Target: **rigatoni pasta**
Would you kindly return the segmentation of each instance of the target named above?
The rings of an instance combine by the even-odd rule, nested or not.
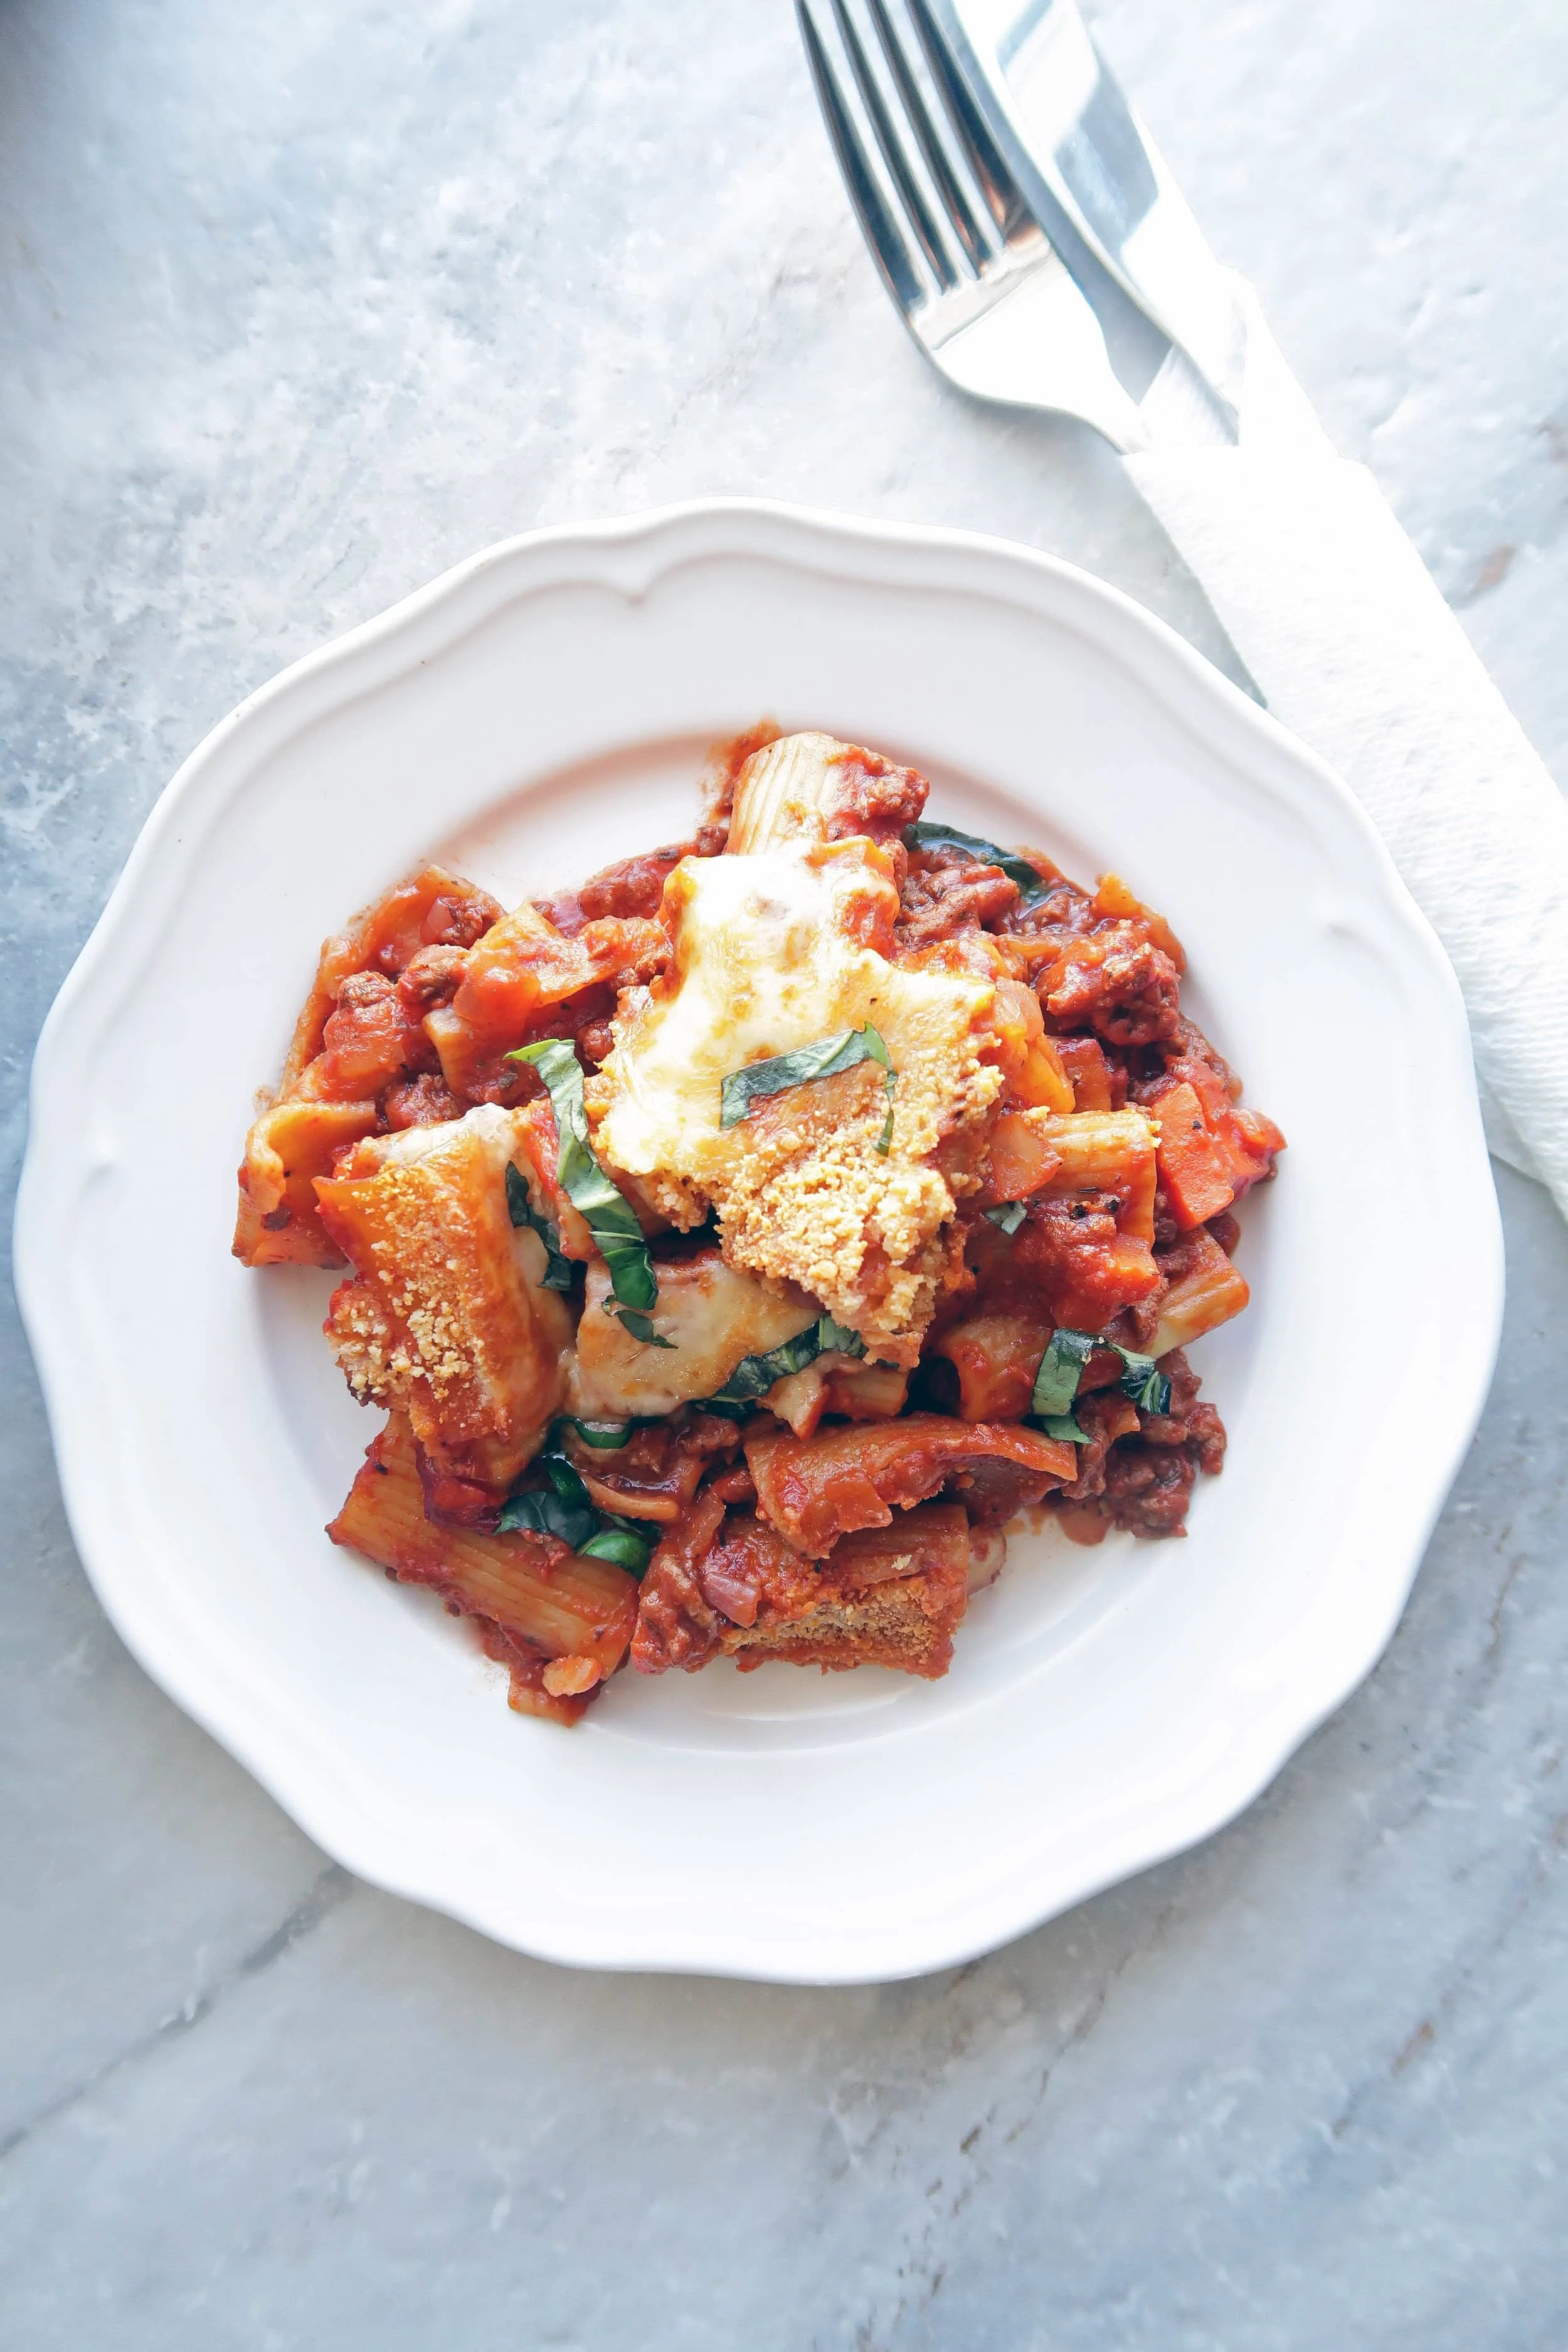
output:
[[[574,1722],[616,1672],[785,1662],[944,1674],[971,1589],[992,1579],[1020,1513],[1049,1514],[1077,1540],[1182,1534],[1195,1478],[1220,1470],[1226,1434],[1183,1350],[1246,1307],[1235,1204],[1272,1173],[1283,1140],[1180,1007],[1184,956],[1169,925],[1111,874],[1087,893],[1036,850],[1005,848],[925,817],[925,779],[859,746],[760,729],[715,760],[705,817],[691,836],[510,910],[436,866],[396,886],[326,945],[279,1085],[247,1139],[234,1250],[248,1265],[342,1265],[325,1329],[354,1395],[387,1414],[330,1534],[400,1580],[431,1588],[507,1669],[516,1708]]]

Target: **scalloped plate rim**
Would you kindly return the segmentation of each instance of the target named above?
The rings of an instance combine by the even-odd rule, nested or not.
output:
[[[1448,1048],[1469,1046],[1461,998],[1447,961],[1361,806],[1335,773],[1136,600],[1060,558],[984,534],[845,515],[765,499],[695,499],[620,519],[546,526],[481,549],[375,616],[299,658],[240,702],[188,756],[151,811],[99,920],[61,987],[39,1035],[16,1225],[16,1286],[44,1389],[68,1516],[88,1574],[112,1623],[153,1679],[242,1763],[324,1849],[368,1881],[442,1910],[500,1941],[559,1963],[614,1969],[682,1970],[809,1984],[880,1981],[958,1965],[1017,1936],[1105,1887],[1202,1841],[1243,1811],[1374,1666],[1402,1614],[1422,1553],[1485,1402],[1500,1333],[1502,1296],[1500,1230],[1473,1096],[1464,1110],[1476,1225],[1471,1278],[1481,1286],[1477,1348],[1449,1393],[1447,1436],[1398,1573],[1289,1720],[1227,1745],[1225,1769],[1199,1779],[1070,1885],[1031,1890],[934,1929],[928,1927],[861,1954],[800,1953],[735,1933],[658,1934],[583,1915],[554,1926],[534,1917],[521,1933],[460,1884],[445,1884],[441,1855],[409,1853],[406,1823],[291,1751],[289,1728],[252,1689],[250,1712],[121,1568],[87,1465],[58,1280],[47,1259],[56,1084],[92,1052],[91,1020],[106,963],[135,943],[162,866],[165,890],[200,853],[200,825],[181,845],[180,824],[243,788],[247,740],[296,716],[300,725],[458,642],[521,593],[587,581],[637,598],[679,565],[716,556],[780,562],[789,568],[857,572],[851,555],[875,551],[933,575],[948,563],[944,588],[975,588],[1016,604],[1030,575],[1077,604],[1074,624],[1138,676],[1175,722],[1204,738],[1207,725],[1261,755],[1237,761],[1251,785],[1279,792],[1281,761],[1360,841],[1363,877],[1446,1013]]]

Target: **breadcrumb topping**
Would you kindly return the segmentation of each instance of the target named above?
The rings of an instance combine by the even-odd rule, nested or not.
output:
[[[995,1056],[996,970],[990,957],[929,957],[915,968],[896,964],[872,940],[890,948],[897,894],[886,856],[858,837],[826,845],[771,847],[763,854],[682,861],[666,888],[676,953],[665,978],[624,992],[612,1029],[613,1049],[586,1094],[592,1129],[606,1165],[627,1171],[648,1191],[679,1202],[683,1225],[708,1204],[719,1212],[724,1256],[738,1267],[804,1287],[883,1360],[912,1363],[949,1264],[943,1235],[955,1216],[954,1176],[933,1164],[940,1146],[985,1116],[1004,1083]],[[880,1067],[871,1062],[762,1101],[739,1126],[721,1127],[721,1080],[731,1071],[870,1023],[883,1038],[895,1075],[891,1134],[881,1150],[889,1104]]]
[[[407,1409],[425,1449],[456,1473],[499,1479],[514,1474],[535,1450],[563,1387],[562,1356],[570,1344],[572,1326],[563,1301],[531,1282],[525,1252],[532,1238],[510,1226],[503,1174],[516,1142],[516,1114],[487,1105],[457,1120],[359,1143],[341,1177],[319,1186],[323,1217],[360,1276],[336,1293],[325,1328],[355,1396]]]

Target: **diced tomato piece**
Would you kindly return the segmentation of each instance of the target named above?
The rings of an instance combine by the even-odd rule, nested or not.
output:
[[[1178,1142],[1192,1134],[1190,1115],[1171,1108],[1181,1090],[1189,1088],[1196,1099],[1203,1126],[1218,1154],[1234,1200],[1273,1174],[1275,1160],[1287,1142],[1278,1126],[1261,1112],[1234,1104],[1223,1081],[1211,1066],[1195,1059],[1183,1058],[1169,1066],[1167,1082],[1154,1092],[1147,1104]],[[1173,1201],[1174,1213],[1190,1226],[1216,1213],[1214,1208],[1199,1212],[1185,1222]],[[1161,1181],[1171,1190],[1163,1146],[1160,1165]]]
[[[1286,1139],[1277,1124],[1261,1112],[1237,1106],[1229,1116],[1233,1131],[1232,1169],[1237,1196],[1250,1185],[1272,1174],[1275,1157],[1286,1148]]]
[[[1156,1164],[1172,1215],[1179,1228],[1188,1231],[1229,1206],[1236,1190],[1230,1157],[1222,1139],[1209,1129],[1198,1095],[1192,1085],[1182,1082],[1162,1092],[1151,1107],[1161,1126]]]

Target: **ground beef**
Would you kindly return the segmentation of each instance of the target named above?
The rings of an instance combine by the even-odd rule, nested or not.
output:
[[[1140,1438],[1144,1444],[1163,1449],[1182,1448],[1198,1469],[1210,1475],[1217,1475],[1223,1466],[1227,1436],[1218,1412],[1212,1404],[1186,1400],[1184,1410],[1176,1410],[1177,1399],[1173,1393],[1173,1413],[1161,1417],[1139,1412]],[[1173,1359],[1163,1360],[1168,1365]]]
[[[576,895],[584,920],[604,917],[657,917],[667,878],[677,864],[695,848],[690,842],[665,847],[614,864],[584,884]]]
[[[1174,962],[1135,920],[1116,920],[1100,925],[1093,933],[1068,947],[1046,971],[1039,982],[1041,1003],[1048,1020],[1068,1031],[1088,1029],[1114,1045],[1142,1046],[1173,1036],[1179,1018],[1180,975]]]
[[[421,1019],[433,1006],[449,1002],[462,980],[466,962],[466,950],[458,946],[443,945],[423,948],[404,969],[396,984],[400,1000],[412,1019]]]
[[[1008,1257],[995,1269],[1016,1306],[1038,1305],[1051,1322],[1076,1329],[1100,1331],[1118,1312],[1161,1288],[1159,1273],[1147,1245],[1119,1230],[1121,1202],[1114,1193],[1084,1192],[1066,1199],[1037,1197],[1029,1202]]]
[[[689,854],[715,854],[702,849],[696,840],[668,845],[615,863],[591,877],[575,892],[563,892],[538,903],[540,913],[563,935],[575,938],[590,921],[605,919],[652,919],[658,913],[666,880],[678,863]]]
[[[1002,932],[1019,938],[1047,941],[1058,950],[1072,938],[1087,933],[1096,922],[1090,894],[1047,866],[1046,861],[1034,858],[1045,886],[1043,895],[1019,903],[994,927]]]
[[[1189,1453],[1195,1451],[1199,1469],[1206,1475],[1218,1475],[1222,1470],[1227,1442],[1227,1434],[1217,1410],[1212,1403],[1201,1402],[1194,1407],[1187,1421],[1186,1443]]]
[[[918,851],[910,856],[900,895],[900,919],[894,936],[900,948],[906,950],[934,944],[967,929],[994,928],[1018,900],[1018,886],[996,867],[952,851]]]
[[[395,1131],[463,1118],[467,1106],[451,1092],[437,1073],[423,1073],[392,1085],[383,1098],[382,1108],[387,1129]]]
[[[1157,1251],[1166,1250],[1181,1239],[1181,1230],[1172,1211],[1168,1196],[1163,1186],[1157,1186],[1152,1211],[1154,1245]]]
[[[430,946],[451,947],[462,951],[472,946],[501,919],[503,910],[496,900],[471,885],[461,885],[431,898],[414,929],[406,920],[400,922],[391,938],[386,939],[368,960],[378,972],[395,979],[418,954]],[[388,908],[410,894],[406,886],[382,903]]]
[[[519,1046],[552,1038],[572,1037],[584,1059],[597,1067],[612,1044],[608,1024],[616,1003],[617,990],[616,982],[595,983],[563,1001],[542,1008],[512,1033]],[[511,1060],[509,1051],[501,1051],[467,1084],[471,1102],[490,1102],[516,1108],[547,1091],[535,1067]]]
[[[1217,1077],[1233,1102],[1239,1098],[1243,1085],[1226,1059],[1196,1026],[1179,1012],[1167,1034],[1161,1039],[1157,1051],[1144,1057],[1142,1066],[1131,1072],[1131,1097],[1141,1104],[1156,1098],[1173,1063],[1195,1062],[1207,1067]]]
[[[1113,1447],[1107,1462],[1102,1504],[1111,1525],[1148,1540],[1185,1536],[1184,1523],[1198,1466],[1184,1450],[1155,1449],[1132,1440]]]
[[[420,929],[426,945],[469,949],[503,916],[500,904],[482,891],[474,890],[462,895],[442,896],[434,899]]]
[[[327,1029],[330,1034],[334,1023],[338,1024],[338,1040],[329,1034],[325,1041],[329,1048],[346,1034],[344,1024],[365,1014],[373,1008],[384,1006],[395,1001],[397,994],[396,985],[392,978],[374,970],[365,970],[347,975],[339,985],[332,1013],[328,1017]]]
[[[1168,1412],[1159,1416],[1133,1408],[1118,1388],[1080,1394],[1074,1410],[1090,1442],[1079,1450],[1078,1480],[1050,1499],[1073,1517],[1079,1540],[1099,1540],[1095,1526],[1119,1528],[1146,1540],[1181,1537],[1197,1475],[1216,1475],[1222,1468],[1227,1438],[1216,1408],[1199,1401],[1200,1381],[1179,1349],[1160,1359],[1160,1368],[1172,1382]],[[1086,1369],[1085,1380],[1099,1367],[1098,1353]]]
[[[1089,1440],[1079,1452],[1079,1475],[1073,1483],[1061,1490],[1061,1501],[1071,1502],[1092,1500],[1103,1495],[1106,1485],[1106,1463],[1113,1444],[1136,1425],[1135,1412],[1126,1398],[1115,1391],[1081,1395],[1075,1406],[1076,1418]]]
[[[317,1066],[330,1098],[343,1100],[375,1094],[405,1071],[429,1067],[436,1058],[420,1027],[405,1012],[395,981],[380,971],[365,970],[344,978],[323,1029],[322,1050]]]
[[[836,840],[863,835],[901,854],[904,829],[921,818],[931,787],[919,772],[899,766],[860,747],[851,747],[833,763],[834,784],[827,810],[826,838]]]

